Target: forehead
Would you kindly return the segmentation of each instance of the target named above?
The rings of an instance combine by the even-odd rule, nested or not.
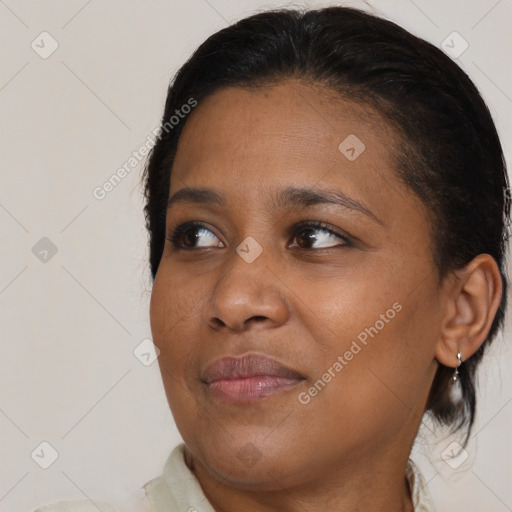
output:
[[[325,87],[308,85],[295,81],[289,81],[278,85],[251,90],[236,88],[222,89],[203,100],[188,119],[180,140],[175,162],[176,171],[198,169],[206,163],[221,160],[226,167],[231,163],[238,165],[242,161],[253,170],[271,166],[277,171],[285,172],[294,167],[296,176],[302,167],[309,166],[319,170],[335,163],[344,164],[343,159],[353,162],[345,167],[345,171],[358,169],[357,155],[364,151],[363,160],[368,167],[377,159],[379,167],[392,165],[388,148],[392,147],[396,138],[388,123],[373,108],[355,103]]]
[[[228,196],[235,193],[246,201],[268,196],[263,189],[283,188],[291,184],[306,187],[334,187],[366,203],[371,200],[384,216],[398,206],[396,201],[412,194],[398,179],[394,170],[394,162],[401,140],[382,116],[369,106],[356,103],[325,87],[308,85],[297,81],[290,81],[275,86],[249,90],[238,88],[221,89],[200,102],[188,119],[182,133],[172,171],[171,194],[183,187],[211,187],[222,191]],[[412,197],[408,203],[416,203]]]

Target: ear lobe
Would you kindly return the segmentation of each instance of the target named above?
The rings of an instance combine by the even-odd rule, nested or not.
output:
[[[471,357],[485,340],[493,321],[501,300],[502,290],[502,284],[500,272],[496,261],[488,254],[480,254],[461,270],[456,271],[453,279],[447,281],[446,293],[448,294],[446,312],[435,354],[436,359],[443,365],[455,368],[459,363],[456,353],[461,352],[461,360],[464,361]]]

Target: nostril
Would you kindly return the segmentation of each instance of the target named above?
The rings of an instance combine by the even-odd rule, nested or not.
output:
[[[253,320],[259,322],[263,321],[267,319],[267,317],[263,316],[254,316],[250,318],[249,321]]]
[[[224,327],[226,325],[223,321],[216,317],[213,318],[213,323],[218,327]]]

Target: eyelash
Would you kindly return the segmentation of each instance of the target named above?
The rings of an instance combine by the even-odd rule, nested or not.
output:
[[[320,221],[302,221],[292,227],[289,231],[288,235],[295,238],[300,231],[306,228],[313,228],[322,231],[339,239],[343,242],[343,244],[319,249],[311,248],[303,249],[306,250],[311,250],[328,249],[338,247],[352,246],[350,239],[345,235],[332,229],[328,224]],[[208,249],[212,247],[184,247],[180,242],[183,235],[193,228],[202,229],[209,231],[213,234],[213,231],[205,224],[199,221],[190,221],[177,226],[174,230],[167,238],[175,249],[184,250],[189,250]]]

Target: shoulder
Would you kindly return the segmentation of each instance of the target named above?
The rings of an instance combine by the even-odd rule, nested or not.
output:
[[[33,512],[99,512],[97,511],[106,512],[116,512],[111,506],[101,501],[81,500],[77,500],[73,501],[61,501],[40,507]]]
[[[195,509],[191,505],[196,504],[196,509],[206,512],[214,512],[214,509],[210,507],[194,474],[187,466],[184,459],[184,444],[182,443],[172,450],[166,461],[163,473],[159,476],[148,481],[144,485],[121,502],[115,501],[115,507],[101,501],[87,499],[56,502],[38,508],[32,512],[181,512]]]
[[[150,505],[144,489],[140,488],[129,495],[122,498],[118,498],[115,502],[115,507],[102,501],[87,499],[68,501],[63,501],[55,502],[38,508],[33,512],[125,512],[151,512]]]
[[[435,508],[431,499],[426,482],[419,469],[413,461],[409,458],[406,469],[406,476],[411,494],[415,512],[435,512]]]

